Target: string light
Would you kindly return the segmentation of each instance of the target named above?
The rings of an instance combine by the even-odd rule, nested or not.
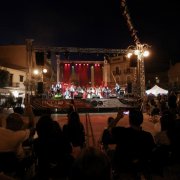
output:
[[[135,46],[129,46],[127,50],[128,52],[127,57],[130,58],[134,53],[137,57],[137,61],[138,59],[137,66],[137,86],[139,89],[139,94],[141,98],[143,98],[145,94],[145,78],[144,61],[144,57],[150,56],[149,55],[149,50],[148,52],[149,46],[150,45],[145,44],[141,44],[139,39],[137,35],[137,31],[134,27],[131,21],[131,20],[128,9],[126,4],[126,0],[121,0],[121,5],[122,13],[126,21],[130,32],[133,39],[135,43]]]

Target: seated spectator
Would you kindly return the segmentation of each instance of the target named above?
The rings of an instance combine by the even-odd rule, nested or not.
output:
[[[14,168],[21,168],[17,170],[17,171],[24,167],[23,166],[27,165],[23,163],[27,162],[26,161],[26,153],[24,150],[22,145],[24,141],[30,138],[34,135],[35,131],[34,129],[24,129],[24,124],[21,115],[16,113],[13,113],[9,115],[6,120],[6,128],[0,127],[0,152],[2,156],[1,156],[3,159],[3,162],[7,165],[6,168],[8,168],[7,166],[11,166],[14,163]],[[14,162],[12,162],[8,165],[5,161],[9,159],[9,155],[11,155]],[[6,171],[5,166],[4,167],[1,163],[3,171]],[[4,158],[7,154],[8,155],[7,158]]]
[[[24,129],[24,124],[21,115],[20,115],[16,113],[13,113],[9,115],[6,120],[6,128],[0,128],[0,152],[15,152],[17,155],[17,157],[22,158],[24,157],[24,152],[22,147],[22,143],[26,140],[34,135],[35,131],[34,129]]]
[[[25,109],[21,107],[16,107],[14,108],[14,112],[22,115],[22,117],[24,124],[25,128],[29,128],[34,127],[35,123],[35,119],[34,114],[32,108],[33,107],[29,104],[26,104]]]
[[[66,141],[66,140],[63,136],[62,131],[59,125],[56,121],[53,121],[50,115],[45,115],[40,117],[39,121],[37,122],[36,127],[38,138],[34,140],[34,148],[38,161],[38,178],[43,180],[55,177],[58,178],[62,177],[67,176],[73,159],[71,155],[72,149],[70,143]]]
[[[6,175],[2,172],[0,172],[0,179],[3,180],[15,180],[15,179],[7,175]]]
[[[20,115],[24,114],[24,108],[17,106],[19,107],[14,107],[13,109],[15,113],[22,114]]]
[[[73,165],[72,170],[70,177],[70,180],[111,180],[112,175],[111,174],[111,165],[108,157],[101,151],[95,148],[91,147],[87,148],[84,148],[81,153],[80,155],[75,161]]]

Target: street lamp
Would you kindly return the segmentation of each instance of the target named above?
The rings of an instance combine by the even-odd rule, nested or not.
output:
[[[47,69],[46,68],[42,68],[41,70],[37,69],[34,69],[33,74],[37,76],[37,75],[41,75],[41,80],[43,83],[44,80],[44,76],[43,78],[44,74],[48,73],[47,72]]]
[[[137,82],[138,92],[140,93],[138,93],[141,98],[143,98],[145,94],[145,73],[144,62],[144,58],[149,56],[149,50],[150,46],[146,44],[137,43],[136,46],[129,46],[127,50],[128,52],[127,57],[130,58],[133,54],[137,56]]]
[[[36,76],[38,76],[37,89],[38,94],[42,94],[44,90],[44,74],[48,72],[47,69],[42,67],[39,71],[39,69],[35,69],[33,70],[33,74]],[[39,80],[40,78],[40,82]]]

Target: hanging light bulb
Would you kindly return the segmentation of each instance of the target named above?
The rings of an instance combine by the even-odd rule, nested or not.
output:
[[[132,55],[132,53],[128,53],[127,56],[129,59]]]
[[[143,53],[144,58],[145,57],[148,57],[149,55],[150,54],[148,50],[145,50]]]

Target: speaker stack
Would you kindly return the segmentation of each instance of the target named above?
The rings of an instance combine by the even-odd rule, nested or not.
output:
[[[44,66],[44,52],[36,52],[35,57],[36,55],[36,65],[40,66]]]
[[[37,93],[39,94],[43,94],[44,91],[43,82],[38,82],[37,87]]]

